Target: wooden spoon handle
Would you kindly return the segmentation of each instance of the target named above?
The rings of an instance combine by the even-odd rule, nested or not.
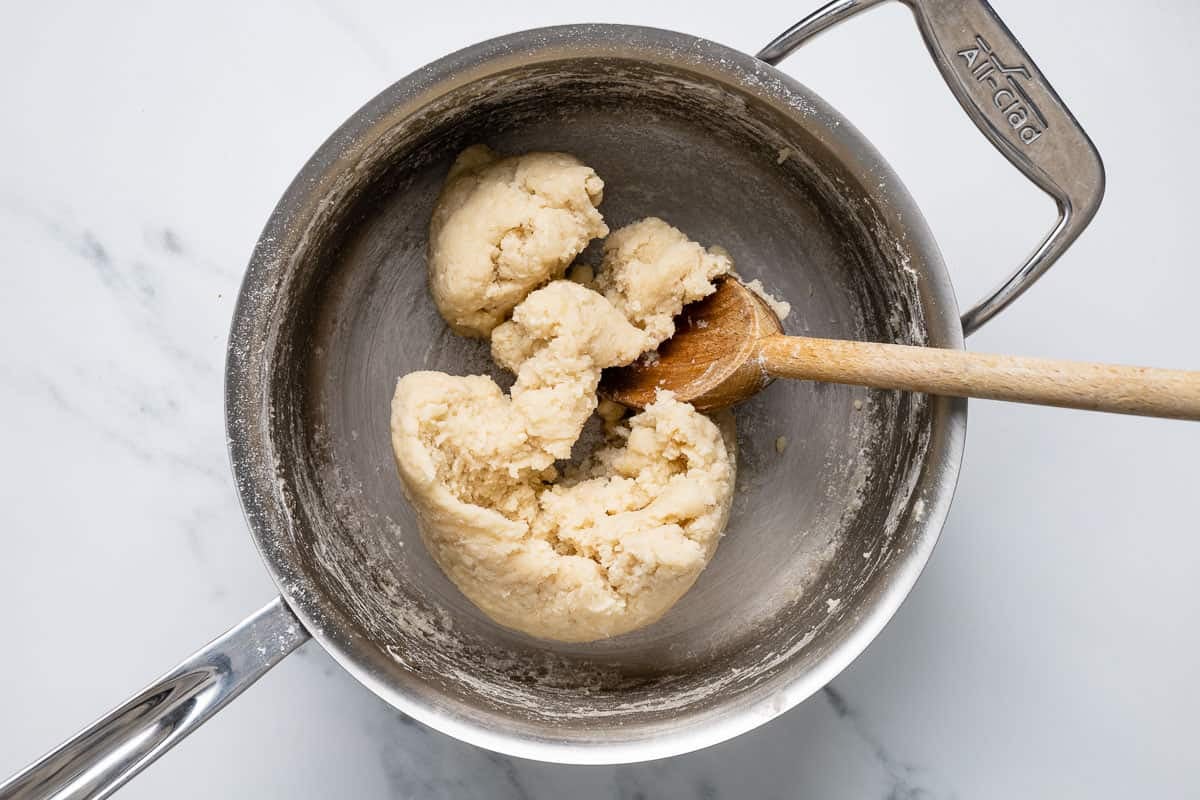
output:
[[[1200,419],[1200,372],[1090,363],[978,353],[937,348],[801,337],[771,336],[759,341],[762,368],[772,376],[842,383],[960,397],[972,397],[1129,414],[1195,420]]]

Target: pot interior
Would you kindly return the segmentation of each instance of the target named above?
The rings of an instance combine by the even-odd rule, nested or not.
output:
[[[257,531],[267,560],[294,608],[335,656],[390,702],[446,731],[507,752],[566,761],[635,760],[663,755],[729,736],[777,714],[817,689],[861,649],[898,603],[933,546],[957,464],[952,405],[918,395],[782,380],[737,409],[738,487],[729,527],[711,564],[675,609],[653,627],[589,645],[538,641],[495,625],[465,599],[430,559],[399,484],[388,437],[389,403],[397,376],[422,368],[508,379],[493,367],[485,345],[450,333],[427,294],[425,253],[429,216],[449,164],[461,148],[481,141],[506,154],[542,149],[568,150],[596,169],[607,185],[601,210],[612,229],[647,215],[659,215],[702,243],[727,247],[744,279],[760,278],[772,293],[792,303],[787,333],[961,347],[941,263],[902,186],[848,124],[796,84],[747,57],[689,37],[622,29],[602,47],[531,48],[515,54],[512,45],[457,56],[456,81],[392,87],[331,139],[288,192],[256,257],[273,279],[273,304],[260,323],[264,412],[280,525]]]

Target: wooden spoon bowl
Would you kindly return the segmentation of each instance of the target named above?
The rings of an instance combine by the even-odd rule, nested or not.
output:
[[[644,357],[626,367],[608,369],[604,372],[601,387],[602,395],[633,408],[642,408],[652,402],[660,389],[671,390],[680,401],[692,403],[697,410],[708,412],[731,406],[762,390],[774,379],[764,368],[757,357],[760,340],[784,334],[780,319],[761,298],[735,279],[722,279],[717,284],[717,290],[706,298],[686,306],[676,320],[676,333],[648,357]]]

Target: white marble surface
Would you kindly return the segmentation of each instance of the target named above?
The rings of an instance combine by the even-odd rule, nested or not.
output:
[[[262,224],[286,183],[328,132],[384,85],[450,49],[511,30],[584,18],[675,27],[753,51],[808,9],[804,3],[717,4],[613,2],[584,10],[562,3],[425,5],[319,0],[309,3],[8,3],[0,39],[0,495],[5,546],[0,557],[0,774],[19,768],[270,597],[273,590],[246,535],[226,462],[221,402],[223,344],[240,273]],[[401,719],[310,644],[124,790],[121,798],[293,797],[545,798],[1180,797],[1200,794],[1194,730],[1200,714],[1200,581],[1200,426],[974,402],[964,472],[944,538],[912,596],[877,642],[825,692],[760,730],[704,752],[656,763],[616,768],[569,768],[503,759]],[[1096,141],[1108,164],[1109,196],[1092,228],[1042,284],[970,342],[975,349],[1199,368],[1195,236],[1200,170],[1194,144],[1200,108],[1191,80],[1200,8],[1187,0],[1141,4],[1079,0],[995,0]],[[1023,255],[1051,221],[1053,208],[978,137],[940,84],[903,9],[884,7],[793,56],[785,67],[836,105],[876,142],[924,207],[965,299],[980,293]]]

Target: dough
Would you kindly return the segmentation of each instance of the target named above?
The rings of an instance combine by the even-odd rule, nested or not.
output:
[[[554,280],[530,292],[534,284],[566,268],[513,264],[512,273],[543,276],[512,294],[512,319],[490,327],[474,316],[470,332],[490,332],[493,359],[517,377],[508,395],[491,378],[416,371],[399,379],[391,407],[392,442],[403,485],[433,558],[471,601],[498,623],[541,638],[580,642],[622,634],[654,622],[687,591],[713,554],[728,517],[734,481],[733,441],[710,419],[664,392],[644,411],[624,420],[622,407],[600,403],[606,438],[585,459],[560,469],[598,405],[596,391],[602,368],[630,363],[673,333],[671,319],[685,304],[713,292],[711,279],[733,267],[728,258],[705,250],[659,219],[646,219],[611,234],[599,277],[575,269],[572,280]],[[492,193],[493,183],[464,162],[475,148],[459,157],[440,202],[473,209],[474,229],[458,219],[453,229],[470,242],[486,241],[499,227],[475,193]],[[488,152],[486,170],[495,165],[540,164],[540,185],[564,185],[592,172],[568,155],[534,154],[498,161]],[[547,245],[526,252],[529,259],[575,251],[582,234],[562,227],[555,216],[532,215],[525,237]],[[451,190],[465,170],[474,176],[473,191]],[[460,329],[469,315],[454,316],[438,301],[448,322]],[[441,252],[458,251],[443,223]],[[431,266],[431,274],[458,269],[448,261]],[[454,216],[439,205],[433,221]],[[457,275],[442,275],[444,285],[458,285]],[[490,321],[502,304],[490,306],[485,319]],[[547,165],[556,164],[566,175],[557,175]]]
[[[457,334],[485,338],[531,290],[563,275],[568,266],[593,238],[605,236],[609,231],[596,207],[601,202],[604,183],[593,170],[564,153],[538,153],[502,158],[481,144],[463,151],[452,166],[431,218],[428,260],[432,295],[442,316]]]
[[[731,271],[732,263],[728,255],[716,249],[709,251],[687,238],[682,232],[660,219],[651,217],[629,225],[613,233],[604,241],[604,255],[600,273],[595,280],[597,289],[636,325],[647,333],[658,343],[670,337],[674,331],[673,317],[681,311],[683,305],[711,294],[713,279]]]

